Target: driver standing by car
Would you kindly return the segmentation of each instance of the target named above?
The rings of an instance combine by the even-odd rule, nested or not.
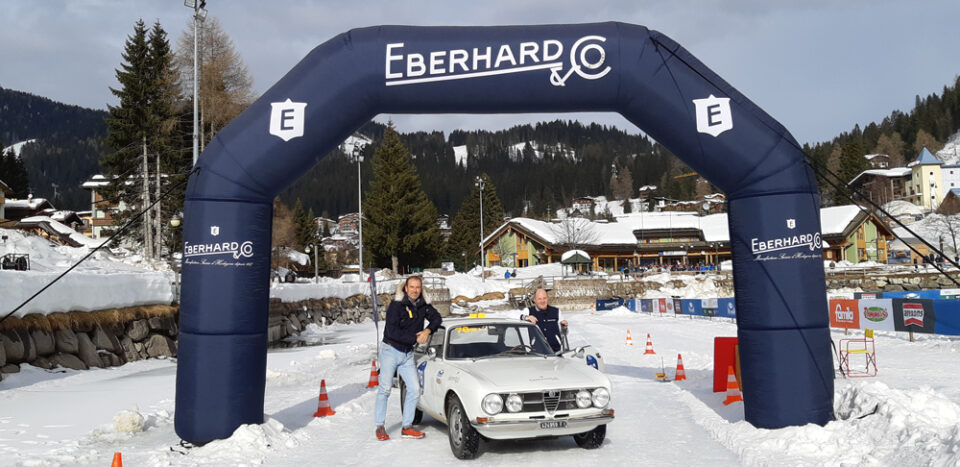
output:
[[[561,319],[560,312],[558,308],[549,305],[547,292],[544,288],[540,288],[535,291],[534,300],[535,306],[528,308],[528,315],[522,315],[521,318],[538,326],[546,338],[548,343],[554,352],[560,352],[562,348],[560,333],[562,328],[567,328],[567,321]]]
[[[391,302],[386,313],[386,321],[380,355],[380,368],[379,385],[375,408],[376,435],[378,440],[383,441],[390,439],[384,428],[388,398],[390,394],[395,373],[399,373],[407,389],[403,407],[401,434],[403,438],[421,439],[426,435],[412,427],[419,396],[419,384],[413,351],[414,345],[426,343],[430,335],[441,326],[442,318],[435,308],[426,301],[422,294],[422,280],[417,276],[412,276],[406,279],[402,288]],[[430,322],[424,330],[424,319]]]

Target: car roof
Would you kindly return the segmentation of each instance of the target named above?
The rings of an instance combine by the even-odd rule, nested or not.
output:
[[[448,328],[453,326],[468,325],[479,325],[502,324],[511,324],[532,325],[532,323],[518,319],[514,319],[498,317],[484,318],[471,318],[463,317],[461,318],[447,318],[442,321],[442,326]]]

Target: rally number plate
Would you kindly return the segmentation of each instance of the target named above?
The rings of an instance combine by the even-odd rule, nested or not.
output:
[[[567,421],[548,421],[546,422],[540,422],[540,429],[545,429],[566,428],[567,426]]]

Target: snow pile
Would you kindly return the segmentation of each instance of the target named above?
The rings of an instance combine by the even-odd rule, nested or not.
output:
[[[174,298],[174,275],[164,263],[152,263],[145,261],[138,255],[120,256],[101,249],[17,312],[16,316],[21,317],[30,313],[48,314],[53,312],[86,311],[134,306],[171,303]],[[0,310],[7,312],[14,309],[88,254],[90,249],[58,246],[40,237],[26,234],[18,230],[0,229],[1,233],[8,238],[0,244],[0,256],[8,254],[29,254],[30,271],[0,270],[0,283],[3,291],[0,295]],[[109,284],[109,293],[104,293],[104,286]]]
[[[145,423],[145,420],[138,407],[134,406],[133,410],[125,410],[116,414],[113,419],[115,429],[119,432],[136,433],[143,431]]]

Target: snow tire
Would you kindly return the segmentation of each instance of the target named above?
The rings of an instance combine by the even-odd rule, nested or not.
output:
[[[480,434],[471,426],[466,414],[458,397],[452,394],[448,401],[447,417],[449,441],[452,452],[459,459],[473,459],[477,454],[479,450],[480,440]]]
[[[585,449],[594,449],[598,448],[602,445],[605,438],[606,430],[606,425],[604,424],[596,427],[592,430],[586,432],[573,435],[573,437],[578,446]]]

